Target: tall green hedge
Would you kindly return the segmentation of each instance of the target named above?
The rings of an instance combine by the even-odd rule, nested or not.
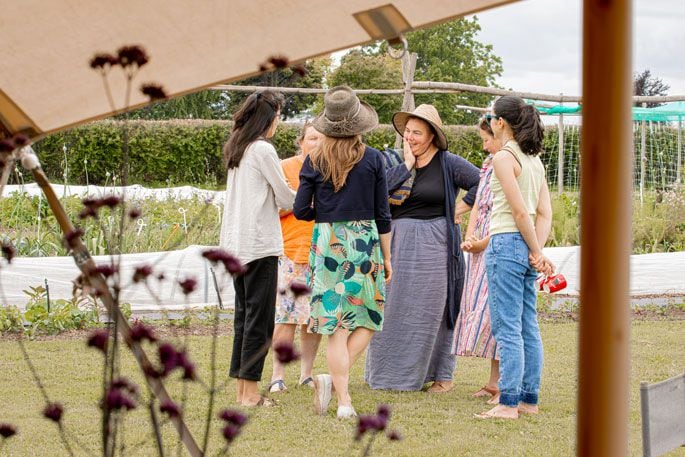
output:
[[[219,185],[225,181],[226,174],[222,159],[222,147],[229,135],[230,121],[179,120],[175,121],[130,121],[129,126],[129,149],[130,161],[129,182],[148,185],[172,185],[183,184]],[[120,175],[123,123],[119,121],[104,121],[93,123],[48,136],[34,145],[46,172],[53,182],[63,182],[66,170],[68,183],[75,184],[111,185],[114,177]],[[482,158],[479,136],[474,128],[446,127],[451,150],[480,165]],[[300,125],[283,123],[272,140],[280,156],[284,158],[293,155],[296,151],[295,141],[299,133]],[[381,125],[365,137],[366,143],[379,149],[394,144],[395,134],[391,126]]]
[[[222,147],[230,130],[230,121],[178,120],[174,121],[131,121],[129,125],[130,135],[130,165],[129,182],[151,186],[161,186],[187,184],[221,187],[226,175],[221,156]],[[113,177],[120,175],[123,122],[118,121],[101,121],[48,136],[34,146],[51,181],[59,183],[64,181],[66,172],[68,182],[72,184],[112,185]],[[646,129],[648,150],[645,181],[649,188],[662,188],[672,183],[675,176],[677,145],[677,130],[667,126]],[[479,167],[482,162],[481,142],[475,127],[463,126],[447,126],[445,130],[450,149]],[[565,188],[573,189],[578,187],[580,127],[567,124],[565,128]],[[548,181],[553,188],[557,185],[558,132],[557,126],[548,126],[545,131],[543,162],[547,165]],[[296,152],[295,140],[299,134],[300,124],[283,123],[272,140],[281,157],[288,157]],[[367,144],[379,149],[395,144],[395,132],[390,125],[381,125],[364,137]],[[640,129],[635,128],[635,181],[639,183],[640,157]],[[17,183],[17,176],[13,176],[13,183]],[[66,155],[62,149],[66,145]]]

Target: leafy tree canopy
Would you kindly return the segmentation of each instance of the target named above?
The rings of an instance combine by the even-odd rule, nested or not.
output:
[[[662,81],[662,79],[651,75],[651,72],[648,68],[643,71],[634,73],[633,77],[634,89],[634,95],[641,96],[665,96],[670,88],[670,86]],[[665,103],[649,102],[646,107],[655,107],[663,105]],[[635,106],[641,106],[641,103],[636,103]]]

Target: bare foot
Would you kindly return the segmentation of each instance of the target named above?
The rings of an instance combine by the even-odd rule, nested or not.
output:
[[[480,414],[476,414],[475,417],[481,419],[518,419],[519,413],[517,407],[509,407],[500,404],[488,411],[484,412]]]
[[[530,414],[534,415],[539,413],[539,409],[538,405],[534,405],[521,402],[518,405],[518,412],[521,413],[526,414]]]

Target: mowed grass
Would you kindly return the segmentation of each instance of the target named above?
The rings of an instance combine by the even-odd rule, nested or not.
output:
[[[470,397],[486,380],[490,363],[484,359],[460,358],[455,375],[455,388],[451,393],[432,396],[421,392],[401,393],[371,390],[363,383],[363,363],[357,363],[351,375],[351,393],[358,413],[373,413],[378,404],[385,403],[392,407],[391,427],[399,430],[405,438],[400,443],[377,439],[373,454],[388,456],[522,456],[567,456],[575,453],[577,358],[577,323],[565,321],[542,323],[545,356],[540,415],[523,417],[517,421],[481,421],[472,416],[486,408],[484,401]],[[334,417],[335,401],[324,418],[312,415],[312,391],[295,385],[300,368],[295,364],[288,367],[286,382],[291,390],[278,396],[280,403],[277,407],[254,410],[250,421],[231,449],[230,455],[317,456],[360,455],[360,447],[352,448],[355,423],[340,421]],[[100,419],[97,403],[101,394],[101,356],[94,350],[87,348],[81,339],[29,341],[26,346],[52,400],[64,403],[66,428],[96,455],[100,455]],[[15,424],[20,432],[6,443],[0,454],[15,456],[66,456],[54,424],[42,418],[44,403],[15,341],[6,337],[0,341],[0,421]],[[631,455],[641,455],[639,381],[655,382],[681,373],[685,365],[685,320],[664,320],[660,321],[635,321],[632,325],[632,349],[630,437]],[[142,407],[128,414],[124,427],[126,449],[124,455],[156,456],[147,415]],[[197,384],[189,384],[187,390],[186,418],[198,441],[202,439],[207,397]],[[199,374],[208,381],[211,337],[189,336],[192,357],[200,367]],[[220,380],[225,381],[230,350],[230,337],[220,337],[218,369]],[[216,398],[217,409],[232,406],[235,385],[231,380]],[[121,360],[122,372],[138,383],[142,382],[132,358],[127,354]],[[213,456],[221,448],[220,421],[215,419],[210,441]],[[325,372],[325,345],[317,357],[316,372]],[[171,446],[176,436],[171,426],[166,423],[163,436]],[[177,400],[183,393],[182,384],[175,381],[168,386]],[[270,375],[271,365],[269,359],[264,372],[266,381]],[[670,453],[685,456],[685,447]],[[88,455],[77,447],[75,455]],[[177,455],[175,449],[167,455]]]

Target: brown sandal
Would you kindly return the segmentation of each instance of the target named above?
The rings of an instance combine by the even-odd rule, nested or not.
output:
[[[451,391],[453,387],[452,381],[436,381],[425,391],[428,393],[447,393]]]
[[[486,385],[485,385],[478,391],[471,395],[478,398],[483,397],[488,396],[493,397],[500,393],[498,388],[491,388]]]

